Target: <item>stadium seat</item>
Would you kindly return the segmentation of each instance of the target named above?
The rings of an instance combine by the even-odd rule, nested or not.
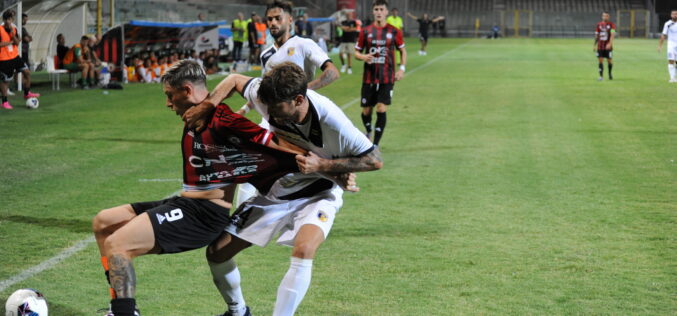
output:
[[[52,84],[52,89],[55,90],[60,90],[60,75],[62,74],[69,73],[69,71],[65,69],[56,69],[55,65],[56,65],[55,61],[58,60],[58,56],[54,55],[53,58],[47,58],[47,60],[46,67],[50,77]]]

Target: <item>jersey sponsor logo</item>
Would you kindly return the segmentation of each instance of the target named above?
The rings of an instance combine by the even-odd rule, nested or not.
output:
[[[247,154],[243,153],[241,154],[236,154],[227,156],[221,155],[218,156],[218,159],[214,159],[202,157],[191,155],[188,159],[191,166],[195,168],[209,167],[215,164],[230,164],[234,165],[241,164],[246,164],[262,162],[264,161],[262,158],[262,154]]]
[[[258,166],[256,165],[248,165],[246,166],[241,166],[237,167],[231,171],[226,170],[205,174],[199,176],[199,182],[207,182],[239,176],[250,174],[257,172]]]
[[[386,36],[387,39],[392,39],[392,34],[391,33],[387,33]]]
[[[386,40],[371,40],[371,44],[374,45],[386,45]]]
[[[287,51],[288,56],[293,56],[295,53],[295,47],[291,47],[289,48],[288,49],[288,53]]]
[[[224,145],[208,144],[204,144],[197,142],[193,141],[193,148],[197,150],[202,150],[206,153],[225,152],[230,152],[237,151],[237,149],[232,147],[229,147]],[[232,143],[232,138],[231,141]],[[238,141],[239,143],[239,138]]]

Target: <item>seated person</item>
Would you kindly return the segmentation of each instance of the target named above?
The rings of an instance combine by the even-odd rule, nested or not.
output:
[[[86,36],[82,36],[80,42],[69,49],[63,60],[63,68],[73,72],[81,71],[82,75],[80,82],[81,87],[85,89],[92,85],[92,82],[94,78],[94,66],[87,58],[89,51],[88,44],[90,38]]]

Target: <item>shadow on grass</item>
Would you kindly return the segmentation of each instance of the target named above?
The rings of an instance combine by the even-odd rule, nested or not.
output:
[[[8,221],[16,223],[28,224],[35,225],[47,228],[56,228],[65,229],[77,233],[92,233],[92,226],[91,221],[72,219],[61,219],[37,217],[18,215],[0,215],[0,221]]]

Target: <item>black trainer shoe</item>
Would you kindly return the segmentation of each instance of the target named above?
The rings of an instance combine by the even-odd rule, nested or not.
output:
[[[246,310],[244,316],[250,316],[252,315],[249,307],[247,305]],[[224,313],[216,316],[232,316],[232,313],[230,311],[227,311]]]

